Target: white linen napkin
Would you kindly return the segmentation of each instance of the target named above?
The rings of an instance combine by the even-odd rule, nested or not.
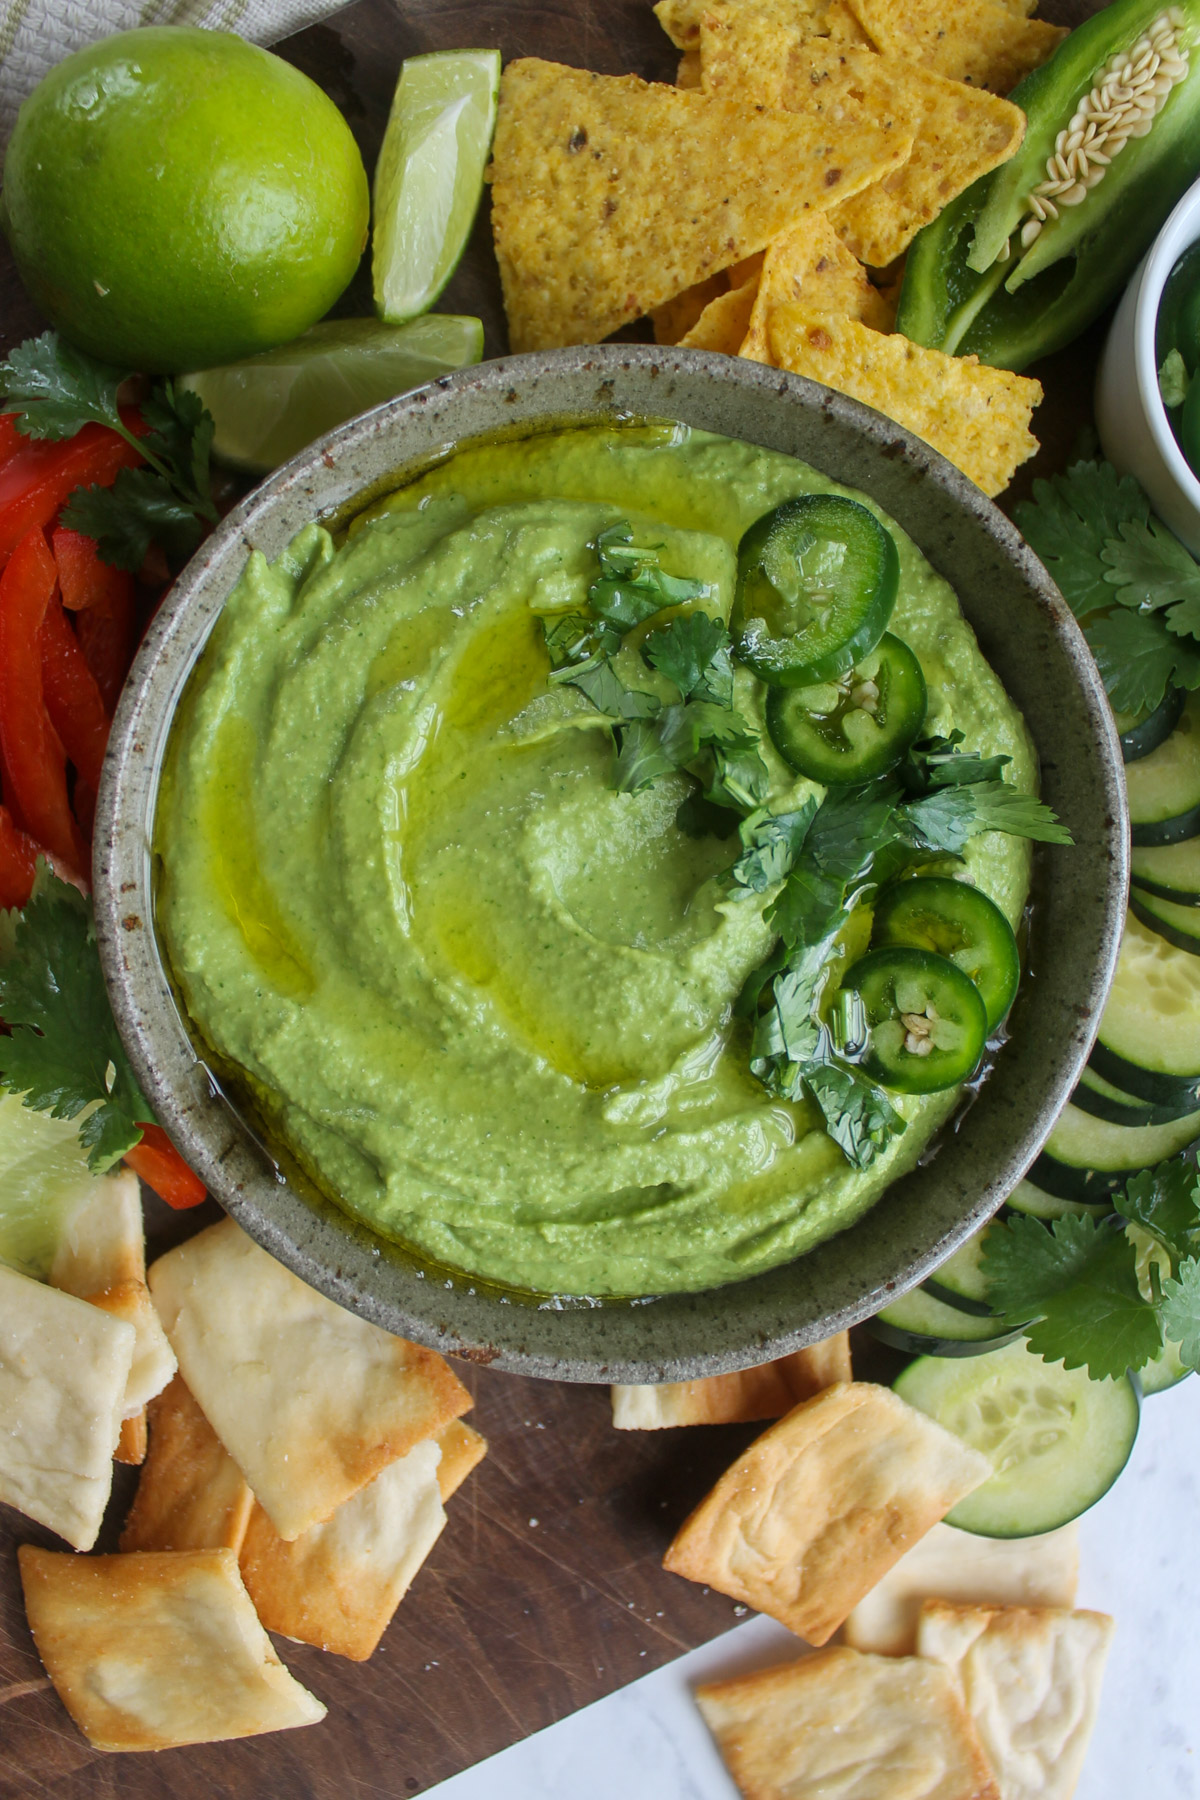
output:
[[[0,0],[0,149],[8,140],[21,102],[55,63],[77,48],[121,30],[145,25],[188,25],[236,31],[255,43],[271,44],[335,12],[345,0],[86,0],[85,5],[68,0]]]

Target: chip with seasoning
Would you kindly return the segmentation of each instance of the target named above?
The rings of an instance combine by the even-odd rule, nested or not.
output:
[[[974,357],[954,357],[916,345],[896,332],[885,336],[852,319],[818,314],[794,304],[782,304],[770,314],[768,332],[772,363],[854,397],[901,424],[945,455],[990,496],[1005,489],[1017,467],[1035,454],[1039,444],[1029,428],[1032,412],[1043,396],[1040,382],[979,363]]]
[[[840,42],[864,44],[870,42],[845,0],[741,0],[748,11],[759,10],[765,4],[771,4],[779,13],[802,19],[810,35],[830,37]],[[674,44],[685,53],[699,47],[702,20],[711,0],[660,0],[654,10],[660,25]]]
[[[768,320],[779,306],[792,302],[812,311],[857,319],[882,333],[890,329],[892,315],[887,304],[869,280],[863,267],[841,242],[829,219],[816,215],[774,241],[766,254],[752,314],[739,354],[764,363],[772,360],[768,335]]]
[[[848,102],[839,119],[763,110],[630,77],[599,76],[536,59],[521,59],[504,70],[492,168],[492,224],[514,352],[596,341],[763,246],[812,210],[824,210],[901,167],[912,151],[912,135]]]
[[[706,11],[700,35],[704,91],[773,107],[809,113],[816,104],[830,117],[845,96],[914,135],[914,152],[906,164],[837,207],[830,216],[838,235],[860,261],[881,268],[905,251],[916,233],[968,186],[1013,155],[1024,139],[1025,119],[1018,106],[910,63],[806,35],[804,15],[782,16],[777,8],[750,8],[731,0],[720,0]]]
[[[711,301],[694,325],[680,340],[681,346],[713,351],[733,356],[739,353],[748,330],[758,287],[758,278],[751,279]]]
[[[1022,9],[1003,0],[958,0],[950,7],[942,0],[846,0],[871,45],[886,56],[913,61],[945,77],[1006,94],[1022,79],[1048,59],[1066,34],[1065,29],[1025,17]]]

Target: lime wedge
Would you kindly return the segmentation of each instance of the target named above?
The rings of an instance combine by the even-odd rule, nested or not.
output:
[[[402,393],[481,360],[484,330],[478,318],[432,313],[401,327],[370,319],[336,320],[319,323],[293,342],[248,358],[181,377],[182,384],[196,393],[215,420],[214,452],[222,461],[260,474],[290,459],[311,442],[351,418]]]
[[[374,176],[373,280],[375,309],[381,318],[396,324],[426,312],[441,293],[460,260],[478,208],[496,116],[501,60],[498,49],[433,53],[404,60]]]

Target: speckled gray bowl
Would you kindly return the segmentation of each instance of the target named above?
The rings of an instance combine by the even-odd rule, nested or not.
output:
[[[269,479],[226,519],[181,577],[143,642],[115,722],[97,809],[95,883],[100,950],[121,1035],[156,1114],[222,1204],[256,1240],[317,1289],[386,1328],[435,1347],[526,1374],[569,1380],[652,1382],[717,1374],[779,1356],[860,1320],[926,1275],[993,1211],[1026,1170],[1071,1090],[1090,1046],[1118,950],[1126,887],[1125,806],[1120,754],[1101,685],[1079,630],[1045,572],[1001,513],[957,469],[899,427],[849,398],[755,363],[699,352],[609,345],[505,360],[476,367],[382,407],[330,435]],[[150,834],[164,747],[177,699],[251,546],[273,557],[312,516],[344,515],[405,473],[476,435],[567,420],[632,417],[669,418],[792,453],[873,496],[909,533],[954,588],[987,656],[1027,719],[1041,756],[1045,797],[1072,829],[1076,847],[1039,852],[1031,958],[1008,1044],[981,1093],[921,1168],[896,1183],[862,1221],[795,1262],[753,1279],[706,1292],[627,1303],[533,1303],[428,1270],[288,1182],[213,1084],[174,1002],[154,934]]]

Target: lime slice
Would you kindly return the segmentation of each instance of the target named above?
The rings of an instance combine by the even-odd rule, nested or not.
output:
[[[312,441],[353,417],[400,394],[481,359],[484,329],[476,317],[432,314],[400,327],[364,319],[322,321],[291,343],[240,361],[185,376],[181,382],[198,395],[215,421],[214,453],[224,461],[255,473],[265,472],[292,458]]]
[[[495,123],[501,63],[499,50],[438,52],[406,59],[402,67],[376,169],[374,181],[373,282],[375,308],[381,319],[401,324],[426,311],[441,293],[461,258],[481,198],[484,173]]]

